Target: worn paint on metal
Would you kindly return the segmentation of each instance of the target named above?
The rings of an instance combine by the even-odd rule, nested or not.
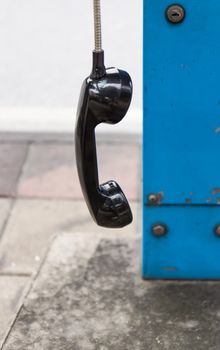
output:
[[[220,194],[220,188],[214,188],[212,191],[212,193],[213,195]]]

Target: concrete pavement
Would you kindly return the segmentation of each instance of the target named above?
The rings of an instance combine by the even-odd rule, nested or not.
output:
[[[142,281],[140,274],[141,252],[141,208],[140,204],[141,168],[141,148],[140,139],[133,137],[102,135],[98,139],[101,180],[113,178],[119,181],[131,202],[134,215],[134,223],[123,230],[110,230],[97,227],[92,221],[81,195],[75,167],[72,136],[64,135],[0,135],[0,155],[3,166],[0,171],[0,230],[1,234],[0,247],[0,346],[2,350],[161,350],[219,350],[220,304],[220,283],[209,281]],[[27,297],[23,298],[33,278],[33,273],[35,278]]]
[[[34,271],[38,268],[53,236],[61,232],[81,232],[82,236],[86,232],[102,233],[103,230],[95,225],[91,219],[81,194],[75,166],[73,141],[71,135],[45,135],[0,134],[0,158],[1,162],[0,175],[0,284],[1,291],[0,296],[0,344],[17,311],[22,300],[24,291],[28,284]],[[103,181],[113,178],[119,181],[130,199],[135,218],[134,224],[120,231],[120,234],[130,234],[140,229],[140,209],[138,211],[140,187],[140,140],[134,137],[118,137],[100,135],[99,142],[100,177]],[[110,235],[112,230],[104,230],[105,234]],[[117,162],[115,162],[115,154],[117,154]]]
[[[154,281],[143,281],[140,276],[140,234],[136,231],[130,234],[112,233],[111,235],[103,233],[69,233],[59,234],[53,243],[45,261],[42,266],[32,288],[21,309],[2,350],[144,350],[218,350],[220,342],[219,330],[220,322],[220,282]]]

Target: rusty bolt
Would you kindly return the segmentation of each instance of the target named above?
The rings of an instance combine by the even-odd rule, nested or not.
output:
[[[216,225],[214,229],[215,234],[219,237],[220,237],[220,225]]]
[[[169,6],[166,12],[167,19],[168,19],[170,23],[177,24],[181,22],[182,22],[185,16],[185,11],[183,7],[180,5],[174,4],[170,6]]]
[[[167,232],[167,228],[164,224],[158,223],[159,224],[154,224],[152,227],[152,231],[155,236],[160,237],[164,236]]]

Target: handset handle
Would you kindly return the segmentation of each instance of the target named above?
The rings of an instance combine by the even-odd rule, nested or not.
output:
[[[129,108],[132,96],[132,82],[129,74],[124,71],[112,68],[102,71],[96,71],[93,66],[93,73],[84,81],[81,92],[77,115],[77,120],[75,132],[75,143],[76,159],[79,178],[86,203],[92,216],[97,224],[101,226],[113,228],[120,228],[132,222],[132,215],[130,207],[126,198],[119,185],[114,181],[109,181],[99,186],[95,133],[95,128],[98,124],[103,123],[115,124],[121,121]],[[100,65],[100,69],[104,66]]]

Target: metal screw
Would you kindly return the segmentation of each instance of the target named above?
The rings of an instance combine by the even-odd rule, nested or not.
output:
[[[214,229],[215,234],[219,237],[220,237],[220,225],[216,225]]]
[[[180,5],[175,4],[170,6],[169,6],[166,12],[167,19],[172,23],[175,24],[182,22],[185,17],[185,9]]]
[[[157,223],[159,224],[156,224],[152,225],[152,231],[155,236],[160,237],[164,236],[167,232],[167,227],[163,224]]]
[[[158,192],[160,193],[152,193],[148,195],[148,204],[152,206],[160,205],[162,200],[163,200],[163,196],[164,196],[163,192]]]
[[[157,204],[158,200],[158,196],[155,194],[151,194],[148,196],[148,200],[151,205]]]

